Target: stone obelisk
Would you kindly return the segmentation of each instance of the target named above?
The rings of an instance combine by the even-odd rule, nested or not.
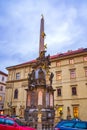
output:
[[[42,51],[43,53],[44,49],[44,40],[45,36],[44,29],[44,19],[43,15],[42,15],[40,27],[40,35],[39,48],[39,57]]]

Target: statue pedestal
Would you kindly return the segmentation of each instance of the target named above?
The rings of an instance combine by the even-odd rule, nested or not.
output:
[[[38,121],[37,130],[42,130],[42,115],[40,111],[38,114]]]
[[[41,123],[42,119],[41,121],[42,114],[40,113],[38,113],[38,123]]]
[[[38,121],[37,130],[42,130],[42,123],[39,123]]]

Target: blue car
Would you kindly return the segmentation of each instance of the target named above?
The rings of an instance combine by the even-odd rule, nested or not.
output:
[[[62,121],[57,124],[54,129],[55,130],[87,130],[87,121],[75,121],[71,120],[69,121],[65,120],[67,121]]]

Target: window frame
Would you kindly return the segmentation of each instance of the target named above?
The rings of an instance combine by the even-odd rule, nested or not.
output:
[[[0,86],[0,91],[3,91],[3,86]]]
[[[2,100],[2,96],[0,94],[0,103]]]
[[[70,69],[70,79],[75,79],[76,77],[76,69]]]
[[[18,89],[15,89],[14,92],[14,99],[18,99]]]
[[[72,58],[73,59],[69,59],[69,64],[74,64],[74,59]]]
[[[61,65],[61,61],[57,61],[56,64],[57,67],[60,67]]]
[[[60,71],[56,71],[56,79],[57,81],[62,79],[62,72]]]
[[[77,94],[77,87],[76,86],[72,86],[72,96],[76,96]]]
[[[74,118],[78,118],[79,116],[79,107],[75,105],[74,107],[73,105],[73,114]]]
[[[62,96],[61,88],[57,88],[57,94],[58,98],[60,96]]]
[[[20,78],[20,72],[16,73],[16,80],[19,80]]]
[[[3,75],[2,78],[2,82],[5,81],[5,77]]]
[[[83,59],[84,63],[85,62],[87,61],[87,56],[84,56]]]
[[[85,67],[85,77],[87,77],[87,67]]]

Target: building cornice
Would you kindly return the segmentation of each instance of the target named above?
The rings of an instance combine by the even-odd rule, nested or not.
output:
[[[5,83],[13,83],[16,82],[14,83],[18,82],[27,81],[28,79],[26,77],[26,79],[14,80],[9,80]]]
[[[1,71],[0,72],[1,75],[7,76],[9,75]]]
[[[87,55],[87,48],[83,49],[83,48],[80,49],[72,51],[73,50],[71,50],[64,53],[59,53],[55,55],[51,56],[50,57],[50,61],[52,62],[58,60],[63,60],[68,58],[79,57],[77,56]],[[33,61],[30,61],[20,64],[13,66],[11,66],[6,68],[7,70],[11,70],[25,67],[30,66],[31,67],[34,62],[35,64],[36,60],[31,60]]]
[[[6,85],[6,83],[0,82],[0,85]]]

